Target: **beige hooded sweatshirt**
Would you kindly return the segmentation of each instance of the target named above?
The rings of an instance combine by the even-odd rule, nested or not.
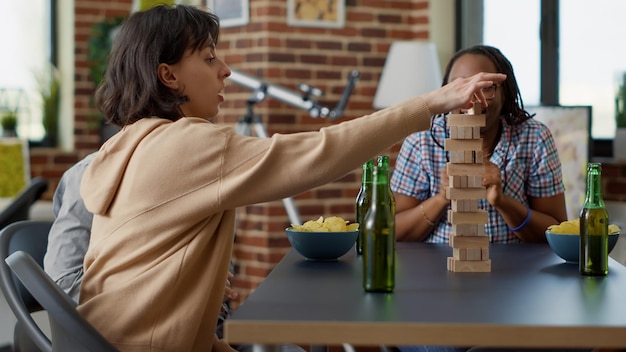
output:
[[[159,118],[146,118],[124,128],[104,145],[85,173],[81,186],[81,194],[88,210],[95,214],[91,238],[84,264],[85,268],[78,310],[110,341],[122,351],[227,351],[231,348],[215,336],[216,322],[223,298],[234,236],[235,208],[242,206],[281,199],[330,182],[358,168],[368,159],[382,152],[411,133],[427,129],[430,123],[430,112],[422,98],[415,98],[402,105],[316,131],[260,138],[239,135],[230,127],[216,125],[199,118],[182,118],[175,122]]]

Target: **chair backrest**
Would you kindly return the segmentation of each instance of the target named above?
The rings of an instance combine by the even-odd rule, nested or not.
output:
[[[50,321],[52,346],[53,351],[93,351],[100,352],[117,351],[95,328],[80,315],[76,309],[76,303],[63,291],[52,280],[43,270],[39,264],[26,252],[19,251],[10,255],[5,261],[13,272],[41,305],[47,313]]]
[[[43,309],[39,304],[13,274],[5,262],[5,258],[17,251],[25,251],[35,258],[38,266],[43,267],[43,259],[47,249],[48,235],[52,221],[33,221],[27,220],[15,222],[0,230],[0,288],[6,300],[17,319],[14,338],[14,346],[18,351],[20,346],[28,346],[34,343],[41,351],[52,351],[51,342],[41,330],[29,313]],[[27,341],[22,333],[26,334],[29,339]]]
[[[5,209],[0,212],[0,229],[2,229],[9,224],[17,221],[28,220],[29,218],[29,210],[33,203],[38,200],[41,196],[48,188],[48,182],[45,178],[37,177],[32,179],[30,184],[22,191],[14,199]]]

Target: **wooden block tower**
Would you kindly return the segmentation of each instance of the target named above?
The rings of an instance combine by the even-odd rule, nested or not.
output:
[[[446,191],[446,198],[451,200],[451,209],[448,213],[448,219],[452,225],[452,233],[449,244],[453,249],[453,257],[448,257],[447,266],[448,270],[454,272],[491,272],[491,261],[489,257],[489,238],[484,232],[484,226],[488,221],[488,211],[478,209],[478,200],[486,198],[486,190],[482,185],[482,177],[484,173],[484,166],[480,128],[486,124],[486,115],[474,113],[480,109],[480,103],[474,103],[474,108],[467,114],[448,114],[447,123],[450,129],[450,138],[445,139],[445,150],[450,152],[450,158],[447,164],[447,171],[449,178],[449,186]]]

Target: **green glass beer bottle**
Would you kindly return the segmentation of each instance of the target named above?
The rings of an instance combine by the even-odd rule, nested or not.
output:
[[[362,171],[362,181],[360,189],[355,201],[356,211],[356,221],[359,225],[358,235],[356,245],[356,251],[358,255],[361,255],[363,251],[364,221],[365,215],[370,208],[370,204],[372,192],[372,171],[374,164],[374,160],[370,160],[363,164]]]
[[[589,163],[587,167],[587,180],[585,200],[580,215],[580,243],[579,270],[582,275],[608,275],[608,226],[609,222],[608,213],[602,197],[601,180],[601,164],[597,163]]]
[[[364,223],[363,262],[363,287],[366,292],[393,292],[395,284],[395,215],[392,211],[389,188],[389,168],[384,166],[376,164],[373,168],[373,183],[371,205],[365,216]]]
[[[383,167],[387,169],[387,170],[391,170],[390,165],[390,161],[389,156],[383,155],[381,155],[377,157],[377,163],[379,167]],[[388,188],[390,198],[391,210],[395,217],[395,198],[392,191],[390,182],[391,178],[389,177]]]

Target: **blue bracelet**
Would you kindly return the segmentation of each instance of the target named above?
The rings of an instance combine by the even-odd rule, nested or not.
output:
[[[514,228],[509,227],[509,229],[513,232],[517,232],[521,230],[529,223],[531,216],[531,209],[527,206],[526,205],[527,212],[527,216],[523,222],[518,226]]]

